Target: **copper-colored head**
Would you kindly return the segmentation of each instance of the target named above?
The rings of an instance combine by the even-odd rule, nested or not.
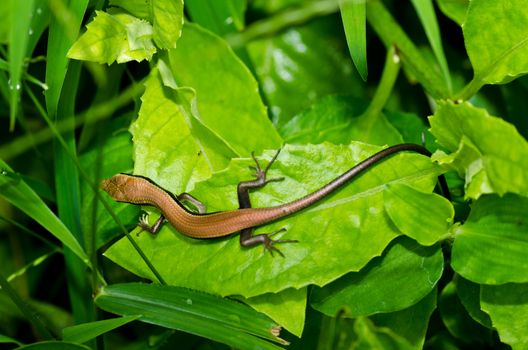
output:
[[[129,175],[123,174],[117,174],[108,179],[103,179],[100,184],[100,188],[107,192],[114,200],[126,202],[129,201],[128,194],[130,191],[130,185],[134,182],[134,177]]]

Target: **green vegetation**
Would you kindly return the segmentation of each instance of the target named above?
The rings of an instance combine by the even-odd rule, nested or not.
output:
[[[528,101],[528,10],[523,0],[364,0],[216,0],[7,0],[0,3],[0,345],[8,349],[227,349],[460,349],[465,348],[528,349]],[[250,194],[254,208],[278,205],[307,195],[382,148],[405,142],[423,144],[433,153],[431,158],[404,151],[377,164],[336,193],[308,209],[262,227],[256,232],[272,232],[286,227],[279,237],[299,241],[279,245],[284,257],[269,254],[260,247],[242,248],[236,236],[201,241],[182,235],[168,224],[154,237],[136,227],[142,209],[155,221],[156,209],[115,202],[99,188],[99,181],[120,172],[146,176],[173,194],[188,192],[206,204],[209,212],[238,208],[236,185],[253,177],[251,152],[266,164],[280,147],[281,151],[268,176],[285,178]],[[434,191],[440,174],[446,175],[452,200]]]

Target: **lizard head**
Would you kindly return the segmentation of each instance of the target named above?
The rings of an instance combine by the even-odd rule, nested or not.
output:
[[[108,179],[103,179],[100,184],[100,188],[107,192],[114,200],[119,201],[125,202],[129,201],[129,193],[131,189],[133,183],[134,177],[129,175],[123,174],[117,174]]]

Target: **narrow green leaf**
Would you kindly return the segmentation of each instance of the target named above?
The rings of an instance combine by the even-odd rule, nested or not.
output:
[[[452,335],[466,344],[479,344],[481,348],[492,344],[492,330],[482,326],[471,318],[462,304],[457,294],[455,283],[452,281],[445,286],[440,295],[439,302],[438,301],[440,315],[444,324],[450,333]]]
[[[467,13],[466,19],[463,26],[464,39],[467,52],[474,70],[474,78],[458,96],[462,99],[467,99],[474,95],[484,84],[497,84],[506,83],[521,75],[528,73],[528,62],[526,58],[528,54],[528,13],[525,0],[510,0],[506,1],[471,1]]]
[[[469,218],[464,224],[454,229],[455,239],[452,252],[452,267],[463,277],[477,283],[492,284],[501,284],[509,282],[528,282],[528,236],[528,220],[526,214],[528,210],[528,198],[509,194],[502,197],[493,195],[485,196],[474,202]]]
[[[90,350],[90,348],[86,346],[79,344],[70,342],[60,341],[44,341],[42,342],[38,342],[22,346],[16,349],[19,350],[58,350],[56,349],[65,350]]]
[[[34,311],[32,307],[26,302],[28,301],[23,300],[19,294],[10,284],[4,277],[1,273],[0,275],[0,289],[8,296],[11,301],[18,309],[24,318],[29,321],[32,326],[37,331],[38,335],[44,339],[52,339],[53,337],[51,333],[47,328],[43,321],[38,316]]]
[[[9,61],[9,78],[10,100],[10,130],[14,129],[16,119],[18,112],[21,87],[21,79],[24,69],[27,52],[27,47],[30,34],[30,26],[32,14],[34,10],[34,0],[27,0],[23,1],[15,0],[10,0],[12,15],[13,20],[10,21],[9,44],[9,51],[8,55]]]
[[[280,127],[279,131],[287,143],[300,144],[330,142],[336,144],[345,144],[359,140],[367,143],[381,145],[394,145],[403,142],[402,137],[382,113],[378,115],[370,121],[369,127],[365,128],[365,118],[359,118],[367,107],[367,103],[351,96],[338,96],[333,95],[320,99],[308,109],[295,116],[288,122]]]
[[[153,284],[136,284],[132,283],[107,286],[102,288],[95,299],[96,304],[104,310],[122,315],[141,315],[139,320],[168,328],[180,330],[225,343],[236,348],[253,349],[281,349],[264,339],[280,342],[284,342],[277,336],[280,328],[265,316],[238,302],[187,289]]]
[[[415,154],[400,153],[378,164],[336,193],[311,208],[285,219],[263,227],[261,232],[270,232],[285,227],[289,230],[281,236],[288,239],[298,239],[300,243],[280,246],[286,259],[273,257],[260,248],[244,249],[240,245],[237,237],[214,240],[196,240],[178,233],[166,224],[157,236],[141,235],[136,241],[169,284],[179,285],[223,295],[239,295],[249,297],[271,292],[277,292],[291,287],[300,288],[310,284],[324,285],[350,271],[357,271],[367,264],[372,258],[381,254],[389,242],[400,235],[384,211],[383,194],[387,183],[406,183],[426,191],[432,191],[440,169],[432,164],[429,158]],[[285,177],[284,181],[274,183],[252,194],[253,207],[264,207],[286,203],[312,192],[362,160],[380,150],[380,147],[358,143],[353,143],[346,146],[337,146],[329,144],[298,146],[285,146],[270,171],[269,178]],[[236,185],[241,181],[250,179],[253,173],[247,168],[255,163],[250,157],[233,160],[229,168],[214,175],[210,180],[196,184],[192,194],[206,204],[210,212],[239,208],[236,197]],[[129,242],[121,240],[104,254],[119,264],[139,275],[152,277],[141,261],[131,254]],[[174,181],[174,170],[152,179],[158,183]],[[270,151],[260,157],[264,165],[276,151]],[[158,163],[162,170],[171,165],[172,161],[166,164]],[[157,162],[158,155],[150,158]],[[151,166],[155,172],[158,166]]]
[[[434,288],[427,296],[417,303],[405,309],[390,313],[381,313],[370,316],[369,319],[378,327],[389,328],[396,334],[404,338],[412,345],[415,350],[419,350],[423,349],[430,318],[436,307],[436,302],[437,288]]]
[[[145,21],[125,13],[121,13],[116,11],[112,14],[100,11],[96,11],[97,15],[93,21],[87,25],[87,30],[73,45],[68,52],[67,56],[72,59],[85,60],[110,64],[115,61],[122,63],[134,60],[139,62],[145,60],[150,60],[156,51],[153,41],[153,28],[151,24]]]
[[[34,0],[34,11],[31,17],[31,22],[28,34],[29,36],[27,47],[27,52],[28,56],[31,56],[36,46],[39,42],[43,33],[49,26],[50,18],[49,0]]]
[[[454,215],[454,209],[450,201],[439,195],[432,193],[425,193],[403,184],[394,184],[388,186],[388,190],[384,193],[385,209],[393,222],[402,233],[416,240],[419,244],[429,246],[447,237],[449,227],[453,224]]]
[[[39,196],[23,181],[20,178],[6,163],[0,160],[0,195],[9,202],[35,220],[75,253],[86,265],[90,266],[87,256],[74,236],[45,204]]]
[[[88,0],[77,0],[73,1],[68,1],[59,8],[55,9],[55,13],[50,22],[48,37],[47,59],[46,70],[46,84],[48,88],[45,93],[47,112],[51,119],[55,120],[60,97],[66,75],[68,68],[68,58],[66,54],[78,35],[82,20],[88,5]]]
[[[176,41],[180,38],[184,21],[183,12],[183,0],[173,0],[169,1],[163,0],[151,0],[150,15],[151,22],[153,25],[153,39],[157,46],[162,49],[172,49],[176,47]]]
[[[449,90],[444,79],[440,73],[432,68],[423,55],[405,33],[385,7],[380,0],[367,1],[367,18],[369,23],[384,43],[387,48],[393,46],[397,48],[399,56],[403,63],[403,67],[422,84],[426,91],[436,98],[446,97],[449,96]]]
[[[114,123],[105,123],[103,130],[98,131],[101,139],[106,140],[101,150],[97,147],[91,149],[87,152],[80,156],[80,162],[94,181],[99,177],[106,178],[118,173],[132,173],[133,165],[133,148],[130,135],[126,130],[126,124],[129,120],[129,116],[123,116],[116,119]],[[83,232],[88,233],[95,232],[95,249],[99,248],[118,235],[122,234],[112,217],[101,204],[96,202],[95,194],[86,181],[81,181],[81,212],[85,213],[81,218],[81,224]],[[123,223],[136,225],[139,216],[139,208],[113,201],[108,203]],[[96,205],[96,211],[94,214],[94,205]]]
[[[458,172],[461,177],[465,177],[466,185],[465,197],[476,199],[483,194],[494,193],[501,195],[510,192],[528,196],[528,161],[528,143],[517,131],[514,126],[497,117],[490,116],[486,110],[477,108],[466,102],[459,104],[447,101],[439,101],[437,110],[433,116],[429,118],[431,125],[431,131],[437,139],[439,144],[452,153],[448,155],[440,151],[433,154],[433,159],[442,164],[447,164]]]
[[[404,338],[389,328],[375,326],[369,319],[361,317],[354,320],[353,330],[357,337],[357,338],[351,345],[358,349],[384,349],[407,350],[413,349],[410,343]],[[344,332],[350,333],[350,328],[346,329],[345,327]]]
[[[444,53],[437,19],[434,11],[433,0],[411,0],[412,3],[419,16],[421,23],[425,30],[426,35],[441,69],[443,75],[450,94],[452,86],[451,79],[446,58]]]
[[[20,346],[24,345],[20,342],[12,338],[0,334],[0,343],[14,343]]]
[[[493,325],[497,329],[501,341],[509,345],[514,349],[526,349],[528,346],[528,335],[526,331],[528,328],[528,284],[515,284],[511,283],[498,286],[482,286],[481,293],[481,301],[482,309],[490,315]]]
[[[368,73],[367,64],[366,37],[366,1],[362,0],[339,0],[340,10],[350,54],[358,72],[363,80],[366,81]]]
[[[0,4],[0,44],[9,44],[9,38],[11,29],[12,7],[12,1],[2,1]]]
[[[443,13],[454,21],[461,27],[464,22],[466,17],[467,9],[469,5],[469,0],[436,0],[436,2]]]
[[[63,329],[63,340],[66,341],[78,343],[83,343],[88,341],[124,325],[140,318],[142,316],[127,316],[81,324],[75,325]]]
[[[310,300],[313,307],[329,316],[335,315],[344,307],[347,317],[364,316],[382,312],[391,312],[404,309],[415,303],[431,292],[440,278],[443,270],[443,256],[439,246],[423,247],[406,238],[402,238],[393,243],[382,258],[372,260],[362,271],[350,273],[322,288],[313,289]],[[407,278],[401,279],[401,271],[405,271]]]

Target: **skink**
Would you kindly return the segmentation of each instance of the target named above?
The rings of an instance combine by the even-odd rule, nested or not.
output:
[[[267,179],[266,174],[279,152],[273,158],[265,169],[261,168],[255,157],[256,167],[256,180],[241,182],[237,189],[239,204],[240,209],[210,213],[200,212],[196,213],[189,210],[182,204],[182,200],[188,199],[195,201],[196,207],[200,206],[195,199],[186,194],[182,196],[175,197],[148,179],[138,176],[123,174],[118,174],[101,182],[101,187],[116,201],[142,205],[154,206],[161,212],[161,216],[154,225],[149,226],[145,219],[140,220],[140,226],[154,234],[159,230],[163,222],[167,221],[179,232],[190,237],[203,239],[226,236],[236,232],[241,232],[240,239],[240,245],[247,247],[262,244],[268,251],[282,253],[273,245],[276,243],[297,242],[293,240],[275,240],[270,237],[281,230],[272,233],[253,235],[254,228],[297,212],[319,201],[346,184],[368,168],[382,160],[396,153],[403,151],[412,151],[428,156],[432,154],[424,147],[414,144],[400,144],[385,149],[364,160],[319,189],[301,198],[285,204],[266,208],[251,208],[249,197],[249,190],[262,187],[272,181],[276,181],[281,179]],[[443,194],[448,197],[447,183],[442,175],[439,179]]]

